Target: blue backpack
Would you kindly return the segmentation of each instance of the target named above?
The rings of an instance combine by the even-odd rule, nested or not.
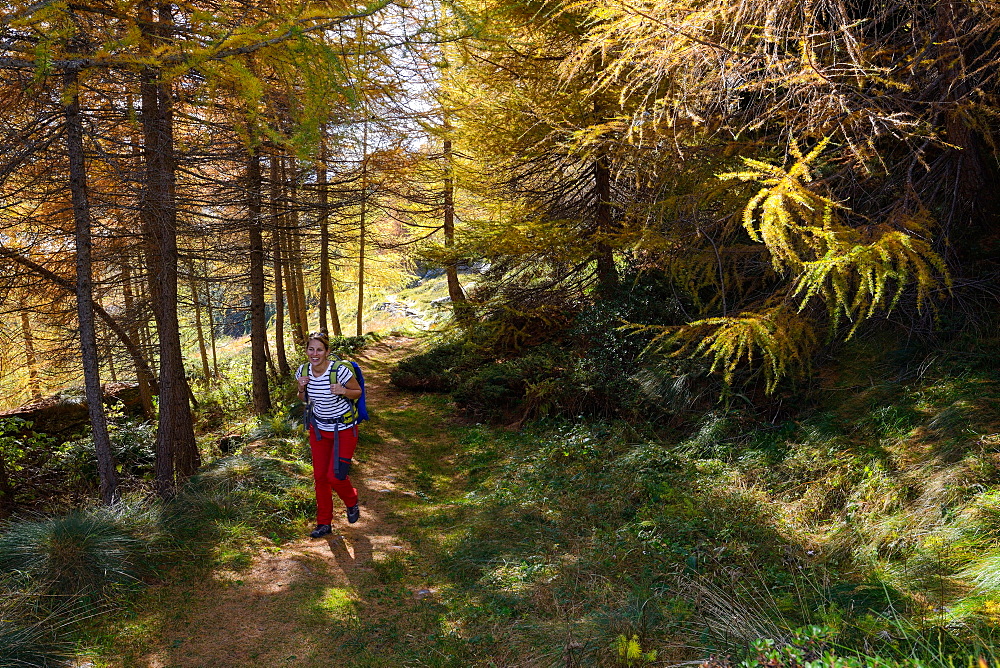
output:
[[[355,377],[358,381],[361,388],[361,396],[355,402],[356,418],[355,422],[358,423],[370,420],[366,405],[366,394],[365,381],[360,366],[353,360],[349,362],[352,368]],[[340,363],[345,362],[340,359]]]
[[[344,417],[344,424],[356,424],[370,419],[366,404],[366,391],[364,378],[360,367],[355,361],[347,361],[333,355],[330,362],[333,366],[330,372],[331,383],[336,382],[338,368],[342,366],[348,366],[361,387],[362,395],[356,400],[347,399],[352,403],[352,409]],[[295,377],[300,377],[307,372],[307,364],[302,364],[298,370]],[[307,389],[305,399],[307,405],[306,418],[306,425],[308,428],[309,412],[309,402]]]

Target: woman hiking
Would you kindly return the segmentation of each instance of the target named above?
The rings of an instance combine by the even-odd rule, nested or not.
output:
[[[348,523],[356,523],[359,518],[358,495],[348,476],[350,465],[358,440],[357,416],[354,402],[362,396],[362,390],[350,364],[339,360],[330,362],[329,339],[325,333],[313,333],[307,339],[306,354],[310,362],[297,372],[298,396],[306,402],[309,439],[314,470],[315,491],[317,507],[317,526],[309,535],[315,539],[332,533],[333,502],[332,491],[336,492],[345,505]]]

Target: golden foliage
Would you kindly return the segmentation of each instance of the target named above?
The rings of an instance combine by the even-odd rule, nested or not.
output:
[[[805,257],[820,250],[825,239],[830,237],[834,209],[838,206],[835,202],[812,191],[806,185],[812,181],[810,166],[828,145],[830,139],[825,139],[804,157],[795,141],[791,148],[796,160],[789,169],[754,159],[743,158],[748,170],[721,174],[718,178],[760,182],[762,186],[745,207],[743,215],[743,224],[752,239],[765,244],[770,252],[774,269],[779,272],[800,269]]]
[[[743,225],[752,238],[766,246],[776,271],[793,274],[792,294],[800,299],[800,311],[814,298],[822,298],[828,309],[835,329],[843,316],[855,322],[848,336],[855,332],[858,325],[881,309],[890,310],[897,304],[906,287],[912,283],[916,290],[917,308],[921,310],[934,293],[951,282],[944,262],[928,242],[935,222],[923,207],[914,214],[901,213],[892,220],[860,228],[847,226],[841,214],[850,212],[845,206],[811,190],[811,164],[817,161],[829,142],[827,137],[805,156],[792,141],[793,164],[787,168],[751,159],[743,159],[749,170],[723,174],[719,178],[758,182],[763,186],[751,199],[744,210]]]
[[[726,382],[731,383],[736,370],[743,362],[752,367],[758,361],[766,383],[766,391],[772,392],[783,377],[795,375],[809,368],[810,360],[818,345],[818,338],[810,320],[785,303],[755,312],[748,311],[735,316],[702,319],[661,334],[653,343],[658,346],[680,346],[673,354],[677,356],[705,356],[712,360],[711,372],[721,371]]]

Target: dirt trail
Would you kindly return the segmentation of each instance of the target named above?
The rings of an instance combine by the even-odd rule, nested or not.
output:
[[[360,522],[349,526],[341,511],[334,519],[333,534],[324,540],[304,539],[264,551],[247,570],[217,573],[211,582],[201,582],[169,596],[179,598],[167,606],[174,618],[159,620],[160,628],[149,630],[159,635],[158,649],[124,665],[161,666],[257,666],[398,665],[390,662],[408,642],[408,617],[421,617],[433,604],[433,593],[398,573],[401,562],[413,554],[408,544],[397,536],[397,528],[386,517],[393,499],[404,502],[417,494],[403,488],[411,443],[399,436],[400,428],[393,428],[393,417],[409,410],[414,398],[395,391],[387,380],[389,367],[414,347],[411,339],[393,338],[381,342],[358,358],[365,370],[369,405],[379,417],[367,426],[381,443],[359,450],[360,465],[351,479],[359,490],[362,512]],[[379,640],[382,633],[394,636]]]

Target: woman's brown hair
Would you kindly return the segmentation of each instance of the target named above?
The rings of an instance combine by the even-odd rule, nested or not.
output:
[[[323,344],[325,350],[329,351],[330,347],[329,339],[328,335],[324,332],[316,332],[309,335],[305,344],[307,348],[309,342],[315,340]]]

